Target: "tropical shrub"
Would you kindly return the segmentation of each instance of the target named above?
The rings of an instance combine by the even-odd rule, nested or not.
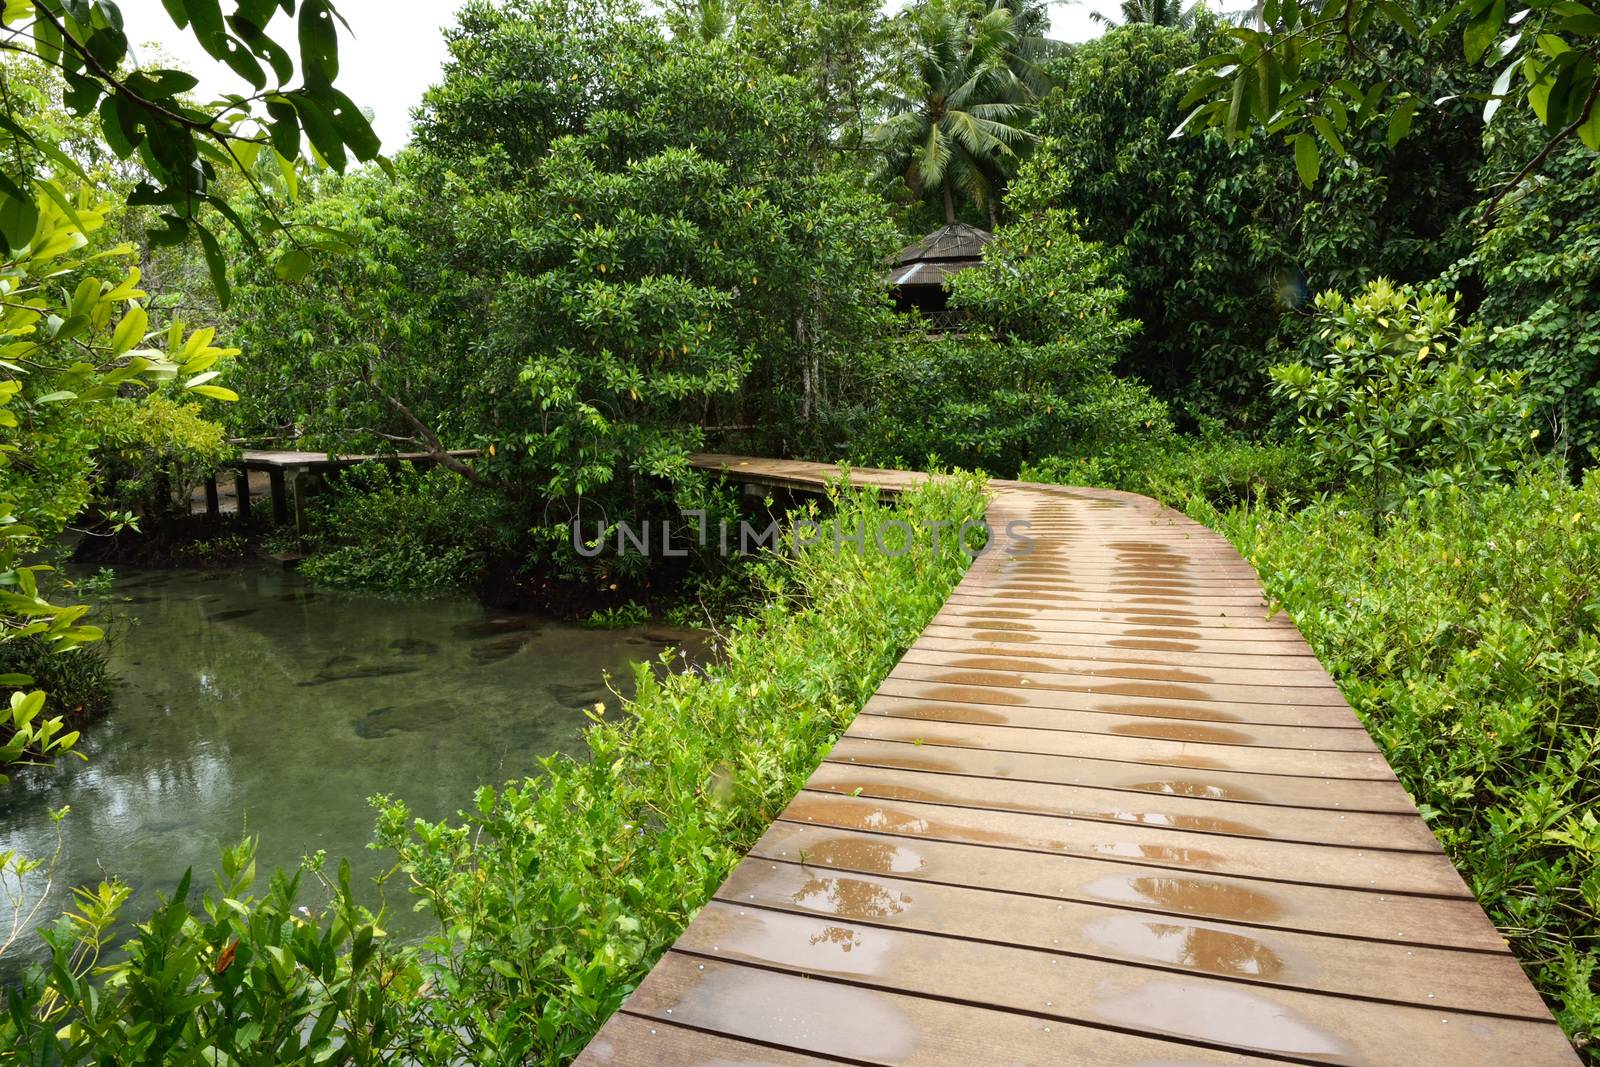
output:
[[[110,207],[86,190],[69,200],[60,188],[38,183],[39,199],[32,207],[30,237],[0,258],[0,287],[7,295],[0,313],[0,644],[27,638],[63,652],[100,638],[100,630],[81,621],[88,608],[51,603],[51,568],[41,561],[48,546],[91,498],[95,415],[111,407],[140,404],[137,392],[155,381],[182,378],[182,394],[226,400],[234,394],[214,383],[214,365],[231,351],[212,345],[212,329],[189,331],[177,320],[164,331],[151,331],[131,247],[96,245]],[[45,701],[17,693],[27,706],[15,710],[18,737],[25,728],[55,737],[54,748],[65,751],[76,735],[64,732],[61,717],[36,718]],[[29,676],[13,674],[4,683],[15,688],[31,685]],[[0,750],[0,767],[12,746]]]
[[[658,675],[646,664],[636,671],[637,695],[619,713],[593,708],[584,758],[548,757],[537,776],[496,789],[484,787],[461,823],[415,821],[400,801],[381,805],[379,842],[395,850],[415,893],[440,923],[425,947],[422,966],[436,993],[422,1002],[427,1022],[418,1039],[434,1063],[560,1063],[577,1054],[789,800],[900,655],[932,617],[964,568],[965,557],[949,536],[935,550],[926,523],[979,517],[986,504],[981,481],[961,476],[908,493],[893,507],[859,492],[831,492],[837,511],[822,523],[822,536],[761,568],[769,603],[729,630],[718,661],[703,671]],[[830,534],[889,519],[909,522],[919,531],[911,551],[900,557],[836,546]]]
[[[1008,191],[1011,209],[1022,213],[1048,206],[1077,211],[1088,238],[1122,250],[1129,315],[1144,323],[1122,363],[1176,406],[1261,432],[1278,414],[1266,387],[1267,368],[1299,349],[1308,323],[1300,313],[1311,292],[1332,288],[1354,290],[1380,274],[1416,284],[1430,279],[1471,246],[1459,215],[1476,197],[1471,178],[1481,156],[1476,120],[1449,113],[1418,113],[1411,137],[1391,147],[1382,129],[1351,124],[1311,193],[1297,177],[1292,157],[1268,138],[1234,139],[1194,122],[1175,138],[1188,109],[1180,106],[1197,77],[1190,67],[1231,42],[1230,29],[1202,9],[1193,30],[1144,25],[1114,28],[1047,66],[1058,87],[1042,100],[1035,128],[1040,140]],[[1401,80],[1434,98],[1452,98],[1476,75],[1445,42],[1411,43],[1399,37],[1377,42],[1343,74]]]
[[[519,531],[501,498],[437,467],[423,472],[408,466],[393,468],[374,464],[349,469],[334,478],[327,492],[315,498],[311,513],[311,535],[314,551],[302,564],[302,573],[315,580],[343,587],[423,594],[470,589],[480,580],[490,555],[506,549]]]
[[[961,332],[924,335],[909,329],[901,335],[885,369],[878,399],[852,432],[847,445],[852,459],[884,465],[919,466],[926,461],[963,464],[1008,478],[1040,453],[1074,451],[1086,454],[1139,436],[1169,433],[1166,409],[1141,384],[1116,377],[1110,368],[1138,325],[1118,315],[1124,294],[1114,283],[1111,257],[1098,245],[1080,238],[1074,218],[1061,212],[1042,212],[1001,229],[984,251],[984,266],[960,272],[953,280],[950,307],[965,314]]]
[[[1088,454],[1049,456],[1024,465],[1020,477],[1027,481],[1114,488],[1146,495],[1182,509],[1200,500],[1222,510],[1257,499],[1288,507],[1307,502],[1338,486],[1331,472],[1321,470],[1311,449],[1302,441],[1250,440],[1230,435],[1214,424],[1199,436],[1152,434],[1149,439],[1129,441]]]
[[[1506,471],[1526,455],[1530,434],[1519,374],[1483,370],[1474,365],[1483,334],[1477,328],[1457,326],[1457,299],[1452,295],[1398,286],[1380,278],[1351,299],[1330,291],[1317,296],[1322,356],[1317,365],[1287,364],[1272,369],[1276,391],[1293,403],[1299,414],[1298,433],[1312,445],[1319,463],[1338,477],[1362,486],[1373,512],[1389,508],[1420,484],[1471,483]]]
[[[1554,465],[1527,470],[1508,484],[1451,485],[1421,491],[1372,529],[1360,510],[1337,498],[1297,511],[1247,507],[1224,515],[1195,511],[1227,534],[1260,572],[1269,594],[1287,610],[1349,699],[1443,846],[1577,1044],[1591,1046],[1600,1021],[1594,969],[1600,936],[1600,828],[1593,811],[1600,800],[1600,552],[1600,476],[1570,485]]]
[[[1501,202],[1470,255],[1450,271],[1449,281],[1482,294],[1472,317],[1487,333],[1482,355],[1488,366],[1522,372],[1530,401],[1536,405],[1545,440],[1568,451],[1573,462],[1592,464],[1600,447],[1600,278],[1600,156],[1580,145],[1572,145],[1545,163],[1544,174]],[[1493,163],[1528,151],[1518,129],[1497,130]]]
[[[354,902],[346,863],[333,876],[324,872],[320,855],[292,875],[274,872],[264,893],[257,895],[253,839],[223,850],[215,887],[191,902],[191,872],[179,878],[173,893],[122,947],[110,937],[130,893],[116,881],[77,891],[75,909],[42,934],[52,953],[48,968],[32,968],[19,985],[7,990],[8,1009],[0,1018],[0,1034],[10,1062],[37,1064],[259,1063],[379,1065],[409,1059],[404,1021],[420,991],[420,975],[411,952],[389,948],[378,916]],[[308,875],[321,885],[323,899],[306,904],[300,888]]]
[[[90,424],[94,436],[97,486],[101,509],[108,512],[131,512],[150,520],[187,512],[191,493],[236,454],[221,425],[206,418],[199,404],[176,401],[159,391],[148,396],[141,404],[106,404],[93,413]]]

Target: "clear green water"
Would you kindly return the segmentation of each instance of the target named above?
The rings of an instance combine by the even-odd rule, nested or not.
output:
[[[257,834],[259,867],[292,866],[315,849],[348,859],[362,881],[382,869],[383,857],[366,849],[373,821],[367,797],[382,791],[406,800],[420,817],[441,818],[469,805],[474,788],[530,772],[541,755],[579,749],[584,708],[601,699],[616,704],[604,681],[631,690],[630,661],[652,659],[668,645],[692,645],[693,635],[659,628],[597,631],[535,617],[494,614],[467,600],[402,601],[320,588],[289,572],[265,567],[237,572],[124,572],[95,617],[112,625],[111,666],[123,682],[113,714],[89,726],[80,745],[89,761],[66,760],[58,769],[22,773],[0,795],[0,847],[40,856],[55,846],[49,810],[70,804],[58,877],[40,917],[51,918],[68,906],[70,887],[115,874],[136,891],[127,914],[141,916],[193,866],[197,885],[208,885],[219,845]],[[391,892],[392,928],[401,935],[421,929],[408,902]],[[39,950],[31,936],[19,955]]]

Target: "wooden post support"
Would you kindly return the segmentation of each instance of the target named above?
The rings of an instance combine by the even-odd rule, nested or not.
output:
[[[235,472],[236,504],[236,512],[239,520],[248,520],[250,513],[250,499],[249,476],[248,470],[241,468]]]
[[[274,525],[285,525],[289,518],[285,473],[282,468],[274,467],[269,472]]]
[[[207,478],[205,485],[205,494],[207,515],[213,518],[220,516],[220,503],[216,479],[216,472],[212,472]]]
[[[307,532],[305,501],[312,475],[304,469],[295,469],[291,477],[291,485],[293,497],[293,518],[297,535],[305,536]]]

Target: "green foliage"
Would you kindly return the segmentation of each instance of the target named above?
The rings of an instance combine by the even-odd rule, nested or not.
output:
[[[1600,1021],[1592,985],[1592,962],[1600,940],[1600,843],[1592,810],[1600,800],[1600,617],[1593,594],[1600,571],[1600,478],[1568,485],[1554,469],[1532,469],[1506,485],[1451,486],[1422,492],[1372,531],[1357,509],[1336,498],[1299,512],[1250,508],[1210,517],[1258,568],[1269,592],[1288,611],[1357,711],[1442,844],[1576,1042],[1590,1042]]]
[[[516,531],[499,496],[438,468],[422,472],[405,465],[394,469],[377,464],[352,468],[338,476],[326,493],[315,499],[312,515],[313,554],[301,565],[302,574],[335,586],[420,594],[468,590],[479,581],[489,554],[501,549]]]
[[[1111,278],[1111,261],[1101,247],[1078,236],[1074,220],[1059,212],[1044,212],[1001,229],[984,251],[985,266],[961,272],[954,280],[951,307],[967,314],[965,332],[926,336],[907,332],[899,338],[872,411],[852,430],[849,445],[854,459],[879,465],[937,463],[966,465],[1008,477],[1041,452],[1091,451],[1144,434],[1160,434],[1168,430],[1166,409],[1139,384],[1114,377],[1109,368],[1138,325],[1118,316],[1123,294]]]
[[[551,757],[538,777],[480,791],[463,824],[414,822],[403,803],[387,802],[380,817],[380,840],[397,851],[415,892],[439,920],[439,933],[427,942],[423,966],[438,993],[424,1003],[429,1021],[421,1039],[429,1063],[561,1063],[577,1053],[783,807],[954,585],[966,562],[950,537],[935,552],[925,524],[981,515],[986,498],[980,481],[966,476],[916,490],[891,507],[858,492],[832,494],[839,510],[823,525],[907,521],[920,531],[912,551],[901,557],[836,547],[828,535],[763,568],[769,603],[730,629],[718,660],[703,671],[658,675],[644,665],[637,671],[637,697],[616,716],[596,707],[584,758]]]
[[[101,638],[100,629],[81,623],[87,607],[54,605],[39,584],[51,570],[36,559],[90,499],[94,417],[113,407],[138,404],[137,391],[157,381],[181,381],[176,392],[227,401],[234,394],[215,383],[217,362],[233,352],[213,345],[211,328],[188,332],[179,320],[163,331],[151,331],[138,269],[127,264],[134,251],[128,246],[97,247],[95,239],[104,226],[108,207],[85,190],[70,202],[55,188],[36,202],[31,239],[0,263],[0,288],[7,296],[0,310],[0,643],[32,638],[62,652]]]
[[[644,624],[649,620],[649,611],[646,606],[630,601],[626,604],[597,610],[583,620],[583,625],[596,629],[617,630],[630,628]]]
[[[320,856],[309,867],[327,893],[314,910],[300,902],[304,868],[291,876],[276,872],[262,896],[251,893],[256,877],[253,840],[223,850],[216,888],[191,904],[189,875],[116,954],[109,938],[130,891],[115,881],[76,891],[76,908],[43,935],[53,951],[48,969],[32,969],[20,986],[8,991],[9,1009],[0,1019],[0,1037],[17,1062],[36,1064],[262,1063],[379,1065],[407,1058],[401,1026],[420,987],[420,974],[409,954],[388,948],[380,920],[353,901],[346,863],[333,878],[322,873]]]
[[[105,656],[97,645],[84,645],[62,653],[38,636],[13,638],[0,644],[0,691],[38,688],[47,693],[46,712],[76,724],[110,709],[114,693],[114,682]],[[0,735],[5,734],[5,726],[0,723]]]
[[[918,0],[900,16],[905,26],[900,68],[890,74],[889,116],[869,134],[870,144],[884,155],[878,176],[881,181],[902,180],[917,197],[941,197],[946,224],[958,222],[956,195],[969,200],[992,221],[996,220],[1005,180],[1021,157],[1031,113],[1032,86],[1017,70],[1024,43],[1025,21],[1009,3],[975,4],[968,0]]]
[[[1215,416],[1260,433],[1278,413],[1266,389],[1266,369],[1303,344],[1306,322],[1300,311],[1312,290],[1357,288],[1379,274],[1419,283],[1431,279],[1468,249],[1456,219],[1474,195],[1470,180],[1479,152],[1475,127],[1440,116],[1418,117],[1416,135],[1392,150],[1380,134],[1346,136],[1347,159],[1326,170],[1315,196],[1307,195],[1287,158],[1259,139],[1230,142],[1219,131],[1201,130],[1174,140],[1181,99],[1193,76],[1186,69],[1219,43],[1227,29],[1203,12],[1195,33],[1143,25],[1118,28],[1074,48],[1048,68],[1059,86],[1041,101],[1035,150],[1009,189],[1011,209],[1024,212],[1052,206],[1076,211],[1090,238],[1121,249],[1130,313],[1144,324],[1123,365],[1188,414]],[[1371,61],[1440,97],[1458,93],[1460,72],[1433,53],[1383,48]]]
[[[1181,509],[1202,501],[1219,510],[1259,500],[1290,508],[1314,499],[1338,484],[1319,468],[1311,448],[1299,442],[1253,441],[1235,437],[1212,425],[1203,436],[1193,437],[1152,433],[1148,438],[1109,446],[1086,454],[1051,456],[1023,465],[1022,480],[1112,488],[1144,494]]]
[[[206,419],[199,404],[175,401],[162,393],[152,393],[142,404],[108,404],[94,411],[91,417],[103,510],[132,511],[149,519],[187,513],[191,492],[237,454],[226,441],[222,425]]]
[[[235,225],[247,240],[254,240],[219,191],[224,174],[250,175],[259,165],[281,171],[292,186],[305,135],[317,160],[342,170],[351,154],[361,161],[378,159],[379,142],[365,116],[333,83],[339,71],[337,13],[331,0],[305,0],[299,5],[298,32],[302,85],[290,88],[296,61],[267,32],[279,10],[294,16],[295,0],[249,0],[225,20],[218,0],[162,0],[168,16],[180,29],[188,28],[207,53],[254,87],[251,95],[232,94],[202,109],[189,98],[199,79],[183,71],[140,67],[134,59],[118,5],[111,0],[12,0],[0,12],[6,35],[4,51],[61,71],[64,103],[78,117],[99,116],[98,138],[119,160],[137,160],[144,174],[128,203],[159,208],[161,227],[149,235],[156,245],[173,245],[197,235],[219,296],[227,300],[226,265],[217,238],[201,215],[206,205]],[[38,202],[45,198],[68,212],[72,205],[51,179],[89,178],[81,163],[54,142],[55,120],[13,106],[7,94],[2,124],[11,146],[0,174],[0,251],[13,254],[29,244],[40,219]],[[0,89],[8,74],[0,71]]]
[[[1436,97],[1392,68],[1357,65],[1385,46],[1418,51],[1435,42],[1448,41],[1460,26],[1460,45],[1453,49],[1473,75],[1466,91],[1484,102],[1481,121],[1488,124],[1507,100],[1524,105],[1544,131],[1547,140],[1516,177],[1535,170],[1553,149],[1575,138],[1591,151],[1600,148],[1600,78],[1600,15],[1580,2],[1508,4],[1503,0],[1463,0],[1441,13],[1429,6],[1354,0],[1266,0],[1259,25],[1235,27],[1196,68],[1199,74],[1183,105],[1196,105],[1182,126],[1216,126],[1232,141],[1259,128],[1292,144],[1299,174],[1307,188],[1315,186],[1323,154],[1343,161],[1349,138],[1378,130],[1392,148],[1412,132],[1417,114],[1443,108],[1459,110],[1463,102],[1454,96]],[[1490,84],[1489,67],[1499,71]]]
[[[1483,293],[1473,319],[1489,332],[1483,351],[1487,365],[1523,372],[1530,400],[1537,405],[1551,444],[1569,449],[1577,462],[1592,463],[1600,446],[1600,288],[1600,157],[1576,145],[1551,157],[1544,170],[1547,177],[1504,201],[1469,256],[1453,269],[1449,281]]]
[[[1482,333],[1473,327],[1458,328],[1456,299],[1449,295],[1398,287],[1381,278],[1350,300],[1333,291],[1317,296],[1323,355],[1316,366],[1289,364],[1274,368],[1275,388],[1297,406],[1299,432],[1313,446],[1319,463],[1353,484],[1363,485],[1373,512],[1389,509],[1420,485],[1476,484],[1511,467],[1526,454],[1530,434],[1519,374],[1480,370],[1474,363]]]
[[[231,377],[242,397],[229,414],[229,425],[237,435],[334,451],[377,452],[396,447],[383,433],[409,438],[417,432],[392,407],[387,397],[404,398],[410,410],[447,439],[455,442],[465,433],[459,397],[474,366],[470,360],[443,359],[457,292],[443,262],[444,250],[430,236],[430,207],[410,180],[411,168],[402,156],[396,181],[375,173],[323,177],[305,186],[287,218],[298,228],[339,232],[340,253],[322,258],[308,274],[294,258],[298,250],[290,245],[274,259],[247,257],[241,241],[228,246],[238,260],[234,300],[227,313],[231,335],[244,353]]]

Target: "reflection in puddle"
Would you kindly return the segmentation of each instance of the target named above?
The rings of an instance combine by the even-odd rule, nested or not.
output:
[[[1120,955],[1175,965],[1211,973],[1268,978],[1278,976],[1284,970],[1284,961],[1273,951],[1254,938],[1233,932],[1185,923],[1153,921],[1133,915],[1109,915],[1085,924],[1081,931],[1089,940]]]
[[[1154,906],[1166,911],[1250,922],[1276,921],[1283,913],[1281,906],[1264,893],[1238,885],[1208,879],[1146,875],[1133,877],[1113,876],[1099,879],[1083,887],[1083,892],[1089,897],[1109,902]]]
[[[863,920],[883,920],[902,914],[913,900],[909,895],[893,891],[882,884],[858,878],[813,876],[790,898],[794,904],[811,911],[843,918]]]
[[[894,874],[906,874],[920,872],[927,867],[925,859],[915,850],[898,844],[845,837],[827,838],[802,852],[799,857],[804,864],[835,867],[869,873]]]
[[[1097,855],[1136,859],[1187,866],[1206,867],[1220,867],[1225,858],[1219,854],[1204,850],[1174,846],[1141,844],[1130,842],[1105,842],[1091,846],[1089,851]]]
[[[1223,786],[1205,782],[1173,779],[1131,783],[1125,788],[1170,795],[1223,800],[1258,801],[1263,799],[1261,795],[1251,790],[1236,786]]]
[[[1219,727],[1196,725],[1185,723],[1122,723],[1111,726],[1111,732],[1124,736],[1181,741],[1233,744],[1250,744],[1252,736],[1242,731]]]
[[[1259,993],[1225,983],[1203,983],[1156,980],[1145,983],[1130,991],[1103,992],[1096,1005],[1096,1014],[1105,1021],[1270,1053],[1322,1057],[1351,1057],[1353,1049],[1335,1035],[1303,1019],[1287,1007]]]

